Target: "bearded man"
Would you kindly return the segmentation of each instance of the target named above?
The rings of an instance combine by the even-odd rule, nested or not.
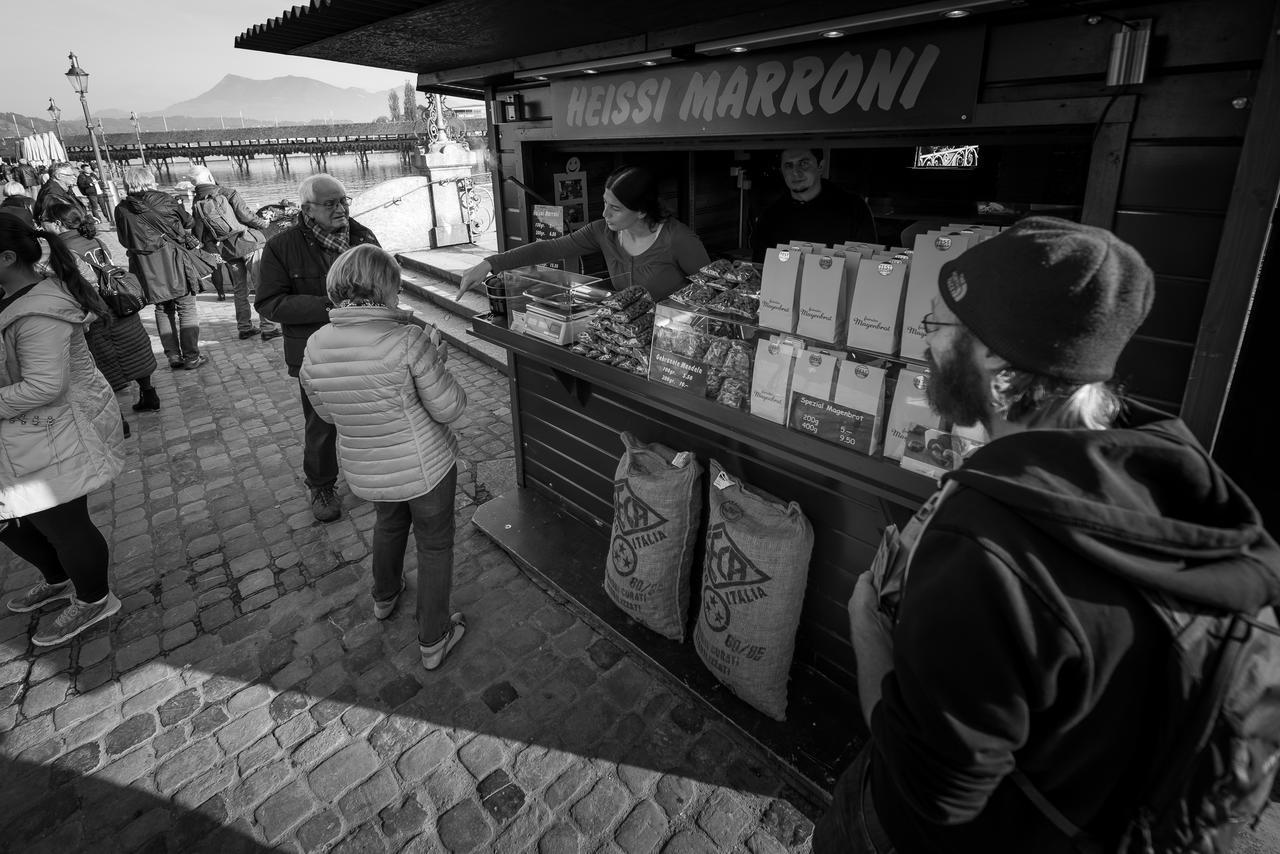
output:
[[[813,852],[955,852],[1067,854],[1078,849],[1063,827],[1083,828],[1106,851],[1115,851],[1151,769],[1162,767],[1153,738],[1170,716],[1167,669],[1172,637],[1140,589],[1174,595],[1189,606],[1254,614],[1280,599],[1280,553],[1252,504],[1222,472],[1181,421],[1122,398],[1109,384],[1118,358],[1149,312],[1154,296],[1153,274],[1136,250],[1108,231],[1054,218],[1026,218],[943,266],[931,314],[926,316],[931,406],[947,422],[985,427],[991,441],[971,453],[901,533],[858,581],[849,607],[861,705],[872,740],[838,782],[832,807],[815,828]]]

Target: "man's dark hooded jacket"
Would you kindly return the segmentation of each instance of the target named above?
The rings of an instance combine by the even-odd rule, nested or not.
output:
[[[297,378],[302,364],[307,340],[315,331],[328,322],[329,303],[326,286],[327,272],[337,256],[323,248],[304,220],[300,220],[297,225],[270,238],[263,250],[255,302],[255,307],[261,316],[280,324],[283,332],[284,353],[289,375]],[[350,219],[350,247],[365,244],[380,245],[371,230]]]
[[[1068,852],[1073,850],[1006,777],[1016,765],[1066,817],[1105,839],[1114,838],[1130,809],[1140,773],[1157,764],[1150,737],[1173,710],[1163,707],[1162,668],[1172,640],[1137,588],[1139,584],[1209,608],[1255,613],[1280,601],[1280,554],[1252,504],[1210,459],[1181,421],[1133,406],[1126,424],[1112,430],[1031,430],[1001,438],[976,452],[952,478],[957,484],[936,511],[914,553],[894,633],[894,665],[872,717],[871,787],[876,809],[899,854],[922,852]]]

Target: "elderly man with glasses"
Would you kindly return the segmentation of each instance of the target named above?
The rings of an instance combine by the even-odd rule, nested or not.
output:
[[[70,189],[76,184],[77,171],[69,162],[55,162],[49,169],[50,179],[40,188],[35,205],[35,219],[40,222],[48,218],[44,214],[55,204],[61,202],[71,205],[86,219],[96,219],[95,215],[90,212],[83,203]]]
[[[326,277],[334,261],[350,247],[363,244],[380,245],[371,231],[350,218],[350,200],[341,181],[324,173],[305,178],[298,187],[302,213],[297,225],[272,237],[263,249],[255,307],[259,315],[282,325],[284,352],[289,375],[298,378],[308,338],[329,320],[330,305],[326,289]],[[317,521],[332,522],[341,516],[341,504],[335,491],[338,472],[335,427],[319,418],[304,390],[299,386],[305,422],[303,464],[305,480],[310,491],[312,511]]]

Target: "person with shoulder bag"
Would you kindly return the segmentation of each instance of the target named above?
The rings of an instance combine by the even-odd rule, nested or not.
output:
[[[266,220],[254,214],[235,189],[218,186],[207,166],[191,167],[188,177],[195,185],[192,207],[193,231],[205,251],[219,254],[225,262],[224,275],[230,279],[239,338],[243,340],[261,334],[262,340],[270,340],[281,335],[280,326],[259,314],[258,325],[254,326],[249,294],[251,287],[251,270],[255,267],[266,241],[264,232],[270,225]]]
[[[7,207],[0,211],[0,448],[0,520],[7,523],[0,532],[0,541],[39,570],[44,580],[6,602],[9,611],[29,614],[53,603],[67,603],[55,618],[43,621],[31,639],[36,646],[50,646],[67,641],[119,611],[121,604],[109,586],[110,551],[106,540],[89,515],[88,495],[114,481],[125,464],[120,410],[109,384],[94,364],[82,331],[87,320],[107,311],[91,284],[84,279],[65,246],[47,231],[37,230],[27,212]],[[40,239],[48,243],[52,277],[36,269],[41,257]]]
[[[118,392],[136,381],[139,388],[139,399],[132,407],[135,412],[160,410],[159,397],[152,383],[152,376],[157,366],[150,339],[143,326],[140,313],[146,302],[145,292],[137,278],[127,270],[114,264],[107,246],[97,237],[95,225],[70,206],[54,205],[49,210],[45,226],[69,250],[86,280],[97,283],[98,291],[113,317],[96,320],[86,331],[86,338],[97,365],[114,390]]]
[[[128,256],[129,269],[146,289],[148,299],[154,303],[156,324],[162,347],[172,369],[194,370],[207,362],[199,347],[200,328],[196,296],[202,279],[213,268],[185,247],[188,242],[197,243],[191,233],[192,218],[173,197],[157,189],[155,175],[149,166],[129,166],[123,173],[127,195],[117,206],[115,213],[116,232]]]

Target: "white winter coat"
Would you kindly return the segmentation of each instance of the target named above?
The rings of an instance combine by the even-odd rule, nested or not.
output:
[[[111,482],[124,469],[124,455],[121,413],[113,391],[93,361],[82,329],[90,318],[57,279],[47,278],[0,313],[0,498],[0,520],[17,518],[54,507],[88,494]]]
[[[439,350],[430,342],[429,334],[411,312],[379,306],[338,308],[330,312],[330,323],[317,330],[308,340],[300,377],[318,416],[336,425],[339,463],[353,495],[372,501],[405,501],[428,493],[455,466],[458,455],[458,442],[447,425],[462,416],[467,403],[466,394],[445,366]]]

